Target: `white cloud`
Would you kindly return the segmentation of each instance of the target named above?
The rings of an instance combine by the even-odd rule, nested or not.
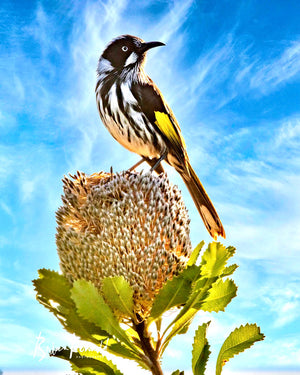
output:
[[[1,306],[5,306],[10,308],[15,305],[26,303],[30,300],[34,300],[35,295],[32,286],[24,283],[14,281],[14,280],[2,277],[0,277],[0,288],[2,292],[0,303]]]
[[[300,157],[299,120],[298,115],[293,117],[251,128],[243,129],[222,138],[225,148],[221,147],[226,167],[223,171],[221,183],[224,188],[221,199],[223,203],[222,211],[227,221],[227,234],[241,250],[245,249],[245,256],[253,258],[276,259],[280,260],[281,267],[285,270],[289,262],[291,268],[295,271],[300,262],[296,260],[300,235],[298,229],[300,225],[300,199],[298,193],[300,189],[299,164]],[[230,191],[235,193],[230,196],[225,195]]]
[[[159,21],[155,27],[146,33],[149,34],[149,38],[153,38],[154,35],[159,40],[166,42],[170,41],[178,31],[187,19],[189,12],[193,4],[193,0],[188,0],[183,2],[176,0],[178,1],[172,1],[169,7],[168,11]],[[179,56],[181,51],[180,46],[180,42],[178,45],[178,40],[176,36],[177,53]],[[141,24],[141,30],[142,28],[142,22]],[[174,54],[169,54],[172,56]]]
[[[300,41],[290,42],[288,46],[282,50],[280,55],[272,59],[269,59],[259,55],[255,50],[255,44],[246,45],[242,38],[237,34],[236,26],[222,35],[209,49],[202,52],[194,65],[189,68],[189,73],[188,77],[194,77],[181,86],[188,96],[188,106],[192,107],[200,103],[205,108],[209,105],[213,108],[219,110],[239,95],[260,94],[266,95],[286,83],[298,80],[300,69]]]
[[[280,328],[294,322],[300,318],[300,294],[298,290],[297,281],[286,280],[283,282],[274,277],[273,277],[268,284],[260,288],[260,295],[264,305],[267,305],[269,310],[275,317],[273,323],[274,328]],[[273,283],[271,282],[273,279]]]
[[[277,131],[275,137],[274,147],[282,154],[282,149],[294,149],[297,153],[299,157],[300,155],[299,147],[300,143],[300,116],[295,115],[295,116],[284,121]]]
[[[193,69],[193,76],[194,78],[191,83],[192,91],[192,95],[204,97],[208,90],[212,90],[215,86],[228,77],[229,72],[231,69],[231,64],[234,54],[234,45],[232,39],[232,35],[230,34],[224,36],[207,52],[203,55],[200,56]]]
[[[300,41],[294,41],[284,50],[280,56],[268,62],[263,62],[256,66],[256,71],[252,76],[250,82],[250,87],[256,89],[260,89],[263,93],[267,93],[272,90],[278,88],[276,87],[284,82],[288,82],[293,78],[297,78],[300,71]]]

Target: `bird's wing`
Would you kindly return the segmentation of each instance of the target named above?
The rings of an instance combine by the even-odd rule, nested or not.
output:
[[[185,143],[178,123],[170,108],[168,106],[164,100],[163,96],[160,91],[150,78],[147,83],[134,83],[132,86],[132,92],[138,103],[141,110],[152,124],[155,125],[165,141],[167,145],[171,145],[170,149],[174,150],[178,159],[184,162],[187,156]]]

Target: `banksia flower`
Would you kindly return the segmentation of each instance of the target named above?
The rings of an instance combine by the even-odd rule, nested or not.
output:
[[[106,277],[113,276],[123,276],[130,284],[134,291],[134,300],[135,312],[144,318],[148,316],[155,296],[166,282],[184,268],[191,252],[191,245],[189,237],[189,218],[179,190],[176,186],[172,185],[165,175],[155,176],[150,173],[125,172],[114,175],[102,172],[88,176],[77,171],[77,175],[63,179],[64,187],[63,204],[57,212],[57,244],[61,270],[70,282],[79,279],[84,279],[90,281],[101,291],[101,280]]]

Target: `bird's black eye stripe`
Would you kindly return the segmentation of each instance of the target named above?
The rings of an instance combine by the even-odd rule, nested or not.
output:
[[[128,52],[128,48],[125,44],[123,47],[122,45],[122,51],[126,52],[127,50]]]

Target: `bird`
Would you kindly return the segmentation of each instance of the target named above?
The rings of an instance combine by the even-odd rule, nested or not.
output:
[[[97,69],[97,77],[95,90],[97,107],[101,120],[112,136],[123,146],[130,151],[139,155],[143,158],[133,168],[145,161],[159,174],[164,172],[162,161],[168,162],[181,176],[209,233],[214,240],[219,236],[226,237],[224,228],[214,206],[190,163],[181,129],[174,115],[157,86],[147,74],[144,69],[147,51],[166,44],[157,41],[147,42],[140,38],[132,35],[122,35],[113,39],[104,49],[99,59]]]

